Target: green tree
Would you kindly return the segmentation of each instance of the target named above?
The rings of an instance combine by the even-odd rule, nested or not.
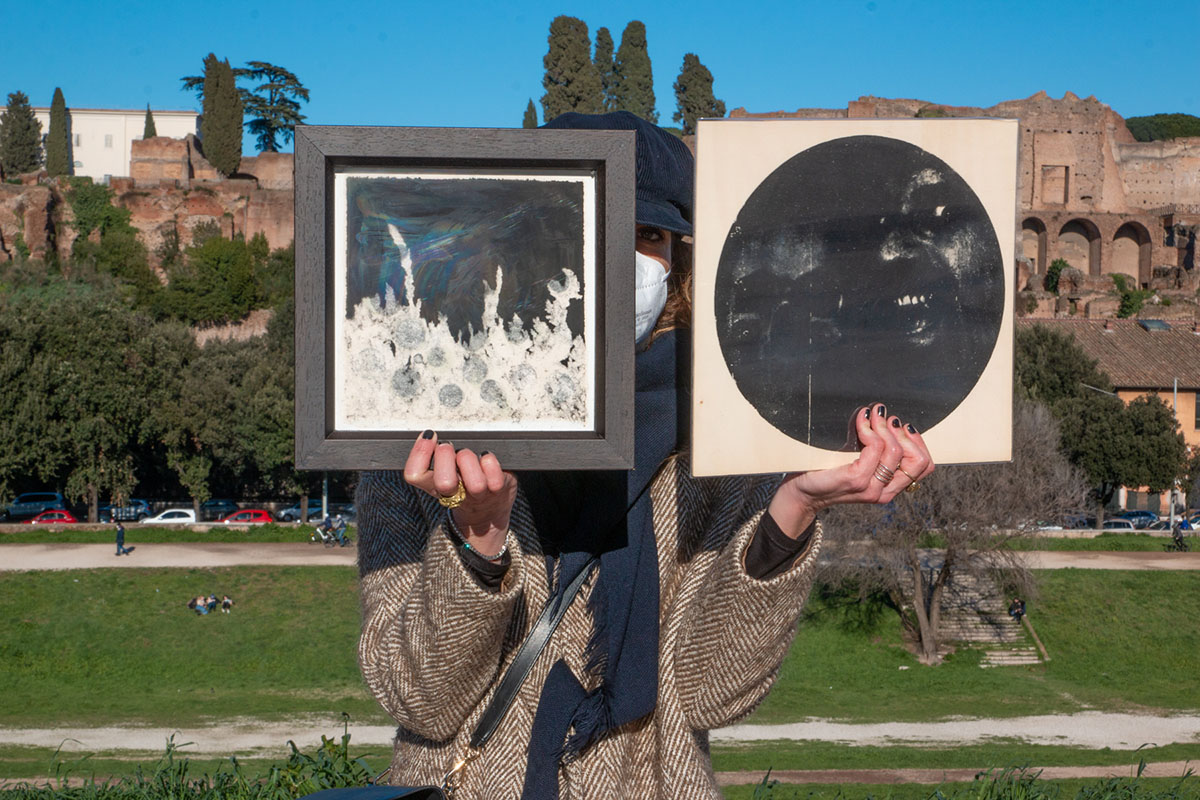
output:
[[[609,31],[606,27],[601,27],[596,31],[595,49],[593,60],[600,78],[603,102],[602,107],[605,112],[616,110],[616,72],[613,40]]]
[[[41,124],[36,118],[27,96],[21,91],[9,93],[6,109],[0,116],[0,172],[5,178],[35,171],[41,164],[42,157],[41,134]]]
[[[600,77],[591,58],[591,46],[587,26],[582,20],[567,16],[558,16],[551,22],[548,40],[548,51],[543,60],[545,71],[542,84],[546,92],[541,99],[544,120],[548,121],[566,112],[598,113],[604,109]]]
[[[1126,122],[1126,126],[1135,139],[1142,142],[1168,140],[1183,137],[1193,137],[1200,136],[1200,117],[1181,113],[1173,113],[1128,118]]]
[[[536,108],[533,103],[532,99],[530,99],[524,113],[522,127],[526,129],[532,129],[537,128],[538,124]]]
[[[157,134],[155,122],[149,104],[147,103],[145,118],[144,123],[143,139],[155,138]]]
[[[285,68],[262,61],[250,61],[245,69],[237,70],[238,76],[261,82],[251,90],[243,90],[242,97],[246,112],[252,117],[246,124],[247,130],[256,137],[257,147],[260,152],[278,152],[279,143],[290,143],[294,137],[294,127],[306,118],[300,111],[300,103],[309,101],[309,91],[301,84],[296,76]]]
[[[1095,391],[1112,392],[1112,384],[1108,376],[1098,368],[1098,361],[1089,358],[1071,335],[1043,325],[1019,328],[1016,335],[1014,359],[1016,392],[1018,396],[1038,401],[1052,407],[1062,400],[1089,396]]]
[[[1070,268],[1069,262],[1062,258],[1058,258],[1053,260],[1047,269],[1044,284],[1044,288],[1048,291],[1057,294],[1060,277],[1062,270]]]
[[[626,110],[654,124],[658,121],[653,83],[652,69],[647,47],[646,30],[642,22],[635,20],[628,23],[622,34],[621,43],[616,53],[614,69],[614,110]]]
[[[237,87],[235,75],[227,60],[221,61],[211,52],[205,59],[202,104],[203,108],[200,130],[204,155],[216,170],[226,177],[233,174],[240,163],[241,157],[243,102]]]
[[[65,176],[73,174],[72,165],[69,125],[65,101],[61,88],[56,87],[51,105],[48,135],[46,145],[46,168],[49,176]]]
[[[686,135],[695,133],[695,126],[698,119],[708,117],[723,117],[725,113],[725,103],[715,98],[713,91],[713,78],[711,72],[703,65],[694,53],[686,53],[684,58],[680,73],[674,84],[677,107],[672,120],[682,123],[682,133]]]
[[[155,299],[159,313],[192,323],[227,323],[242,319],[252,309],[263,306],[264,294],[261,281],[267,254],[239,239],[230,240],[215,235],[204,240],[202,244],[188,249],[184,262],[171,270],[169,286]]]

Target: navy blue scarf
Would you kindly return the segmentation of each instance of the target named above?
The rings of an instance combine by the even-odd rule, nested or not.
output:
[[[658,562],[649,492],[645,490],[662,462],[674,451],[677,441],[677,392],[676,377],[676,335],[667,332],[636,357],[635,434],[635,470],[625,471],[523,473],[519,478],[543,540],[550,574],[559,576],[551,592],[557,595],[596,554],[601,559],[589,606],[596,624],[588,645],[589,671],[597,671],[602,679],[598,689],[587,693],[562,659],[553,665],[543,688],[532,729],[523,800],[557,799],[559,761],[577,754],[611,730],[641,718],[655,710],[658,683],[659,601]]]

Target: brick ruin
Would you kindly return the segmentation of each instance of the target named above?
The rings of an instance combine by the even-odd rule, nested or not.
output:
[[[181,248],[191,244],[194,230],[203,224],[216,225],[226,238],[240,233],[248,239],[262,232],[272,249],[289,246],[293,239],[292,154],[266,153],[242,159],[237,174],[224,180],[200,153],[193,135],[180,139],[160,137],[132,142],[131,176],[111,180],[115,204],[131,211],[131,223],[150,253],[152,263],[157,266],[157,253],[173,238]],[[22,185],[0,184],[0,260],[15,256],[17,233],[34,258],[42,258],[54,252],[62,259],[69,256],[76,235],[70,223],[73,219],[70,203],[66,200],[67,183],[46,177],[45,172],[22,176]]]
[[[1159,303],[1145,314],[1159,318],[1197,318],[1196,297],[1200,279],[1195,250],[1200,224],[1200,138],[1144,143],[1134,141],[1121,116],[1093,97],[1081,99],[1069,92],[1059,101],[1041,92],[1026,99],[1007,101],[988,108],[949,106],[912,99],[859,98],[844,109],[801,109],[792,112],[750,113],[740,107],[729,114],[735,118],[793,118],[816,119],[946,117],[1001,117],[1021,120],[1019,171],[1020,225],[1016,244],[1018,311],[1036,316],[1085,315],[1091,317],[1115,316],[1117,305],[1112,274],[1128,275],[1132,286],[1156,290]],[[1061,257],[1073,267],[1063,272],[1058,295],[1042,289],[1049,264]]]

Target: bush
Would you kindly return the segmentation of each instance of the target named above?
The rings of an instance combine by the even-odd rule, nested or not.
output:
[[[1071,267],[1065,259],[1059,258],[1052,261],[1047,270],[1044,283],[1044,288],[1048,291],[1057,294],[1058,290],[1059,281],[1062,270]]]
[[[264,298],[258,275],[266,258],[266,243],[249,245],[240,238],[229,240],[217,236],[204,239],[202,244],[188,249],[184,263],[170,270],[170,285],[158,298],[157,311],[191,323],[226,323],[241,319],[251,310],[262,306]]]

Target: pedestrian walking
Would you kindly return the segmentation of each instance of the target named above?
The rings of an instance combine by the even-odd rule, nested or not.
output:
[[[125,530],[123,525],[119,520],[116,525],[116,556],[130,553],[131,549],[124,547],[125,535]]]

